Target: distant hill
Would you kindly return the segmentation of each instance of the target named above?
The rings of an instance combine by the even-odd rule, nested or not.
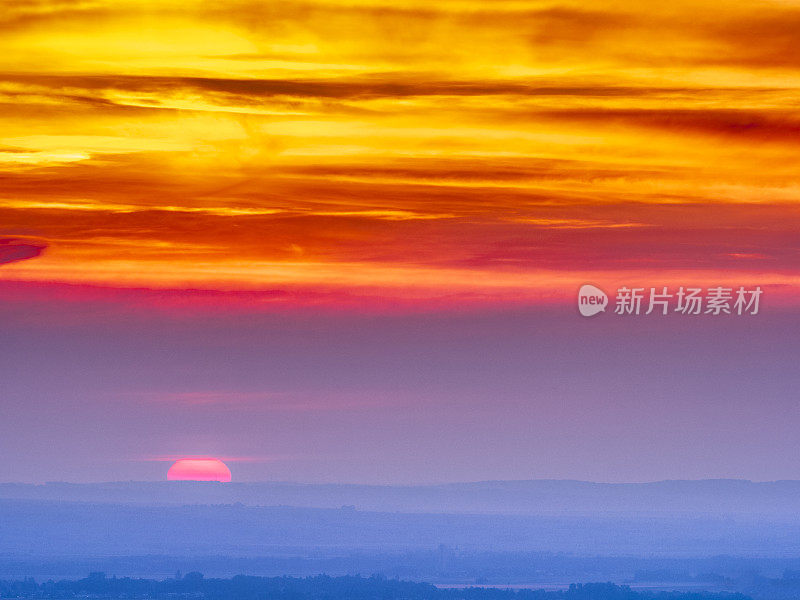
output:
[[[284,507],[256,507],[240,504],[147,506],[134,504],[92,503],[0,499],[0,556],[24,556],[199,555],[253,556],[306,554],[315,550],[326,553],[357,551],[394,552],[437,547],[441,544],[462,549],[513,551],[568,552],[577,554],[703,556],[726,554],[745,556],[800,556],[800,518],[793,521],[750,517],[603,515],[524,515],[376,512],[349,508],[331,509]]]
[[[290,506],[324,508],[351,506],[359,510],[440,513],[487,513],[531,515],[568,514],[596,516],[600,514],[685,515],[762,515],[794,517],[800,513],[800,481],[756,482],[725,479],[622,484],[556,480],[496,481],[416,486],[386,486],[331,484],[304,484],[273,482],[251,483],[177,482],[123,482],[76,484],[70,483],[24,484],[10,483],[0,484],[0,498],[124,504],[242,504],[250,506]]]

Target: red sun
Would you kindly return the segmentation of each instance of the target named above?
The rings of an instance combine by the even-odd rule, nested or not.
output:
[[[169,469],[167,475],[167,479],[173,481],[206,481],[231,482],[231,473],[228,467],[221,460],[213,458],[188,458],[177,460]]]

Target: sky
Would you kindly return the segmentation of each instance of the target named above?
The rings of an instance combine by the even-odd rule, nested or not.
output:
[[[0,362],[0,481],[165,479],[171,459],[201,456],[225,458],[235,479],[399,483],[552,477],[613,481],[715,477],[800,478],[795,449],[800,260],[800,122],[796,108],[800,76],[800,1],[683,1],[659,5],[632,1],[444,0],[261,2],[18,0],[0,3]],[[762,288],[758,315],[578,315],[576,289],[588,281],[611,293],[621,286]]]

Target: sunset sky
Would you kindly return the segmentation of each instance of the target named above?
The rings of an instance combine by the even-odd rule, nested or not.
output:
[[[793,334],[800,308],[800,1],[790,0],[552,2],[529,0],[313,0],[297,2],[138,0],[0,0],[0,315],[4,377],[0,415],[1,480],[164,478],[169,459],[196,455],[227,456],[235,478],[272,479],[392,482],[544,477],[628,480],[705,476],[800,477],[794,462],[798,343]],[[762,286],[763,313],[751,318],[644,321],[582,321],[575,311],[575,290],[586,281],[611,290],[621,285]],[[755,447],[732,442],[755,434]]]

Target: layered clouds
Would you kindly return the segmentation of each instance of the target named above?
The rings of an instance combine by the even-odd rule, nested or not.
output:
[[[0,13],[0,126],[0,212],[5,230],[36,236],[51,246],[46,256],[4,267],[4,279],[128,286],[220,289],[282,289],[429,299],[462,295],[542,299],[584,280],[669,282],[797,284],[798,148],[796,23],[800,20],[800,5],[790,2],[675,3],[658,7],[633,2],[589,3],[517,1],[376,2],[224,3],[61,2],[13,2]]]

